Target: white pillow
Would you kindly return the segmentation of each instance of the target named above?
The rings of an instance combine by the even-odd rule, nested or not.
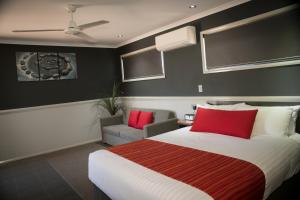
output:
[[[228,105],[213,105],[205,103],[203,104],[196,104],[197,108],[199,107],[202,108],[219,109],[220,110],[242,110],[245,109],[241,106],[247,106],[247,104],[243,103],[232,104]]]
[[[290,129],[293,124],[292,115],[294,111],[294,109],[289,106],[269,106],[271,107],[263,106],[255,106],[245,105],[241,107],[243,107],[246,109],[258,109],[258,113],[257,113],[251,136],[252,137],[265,134],[275,136],[281,137],[289,135]],[[295,130],[295,126],[294,124],[294,128]]]
[[[288,106],[293,110],[292,115],[292,119],[291,119],[288,131],[288,135],[292,135],[296,134],[296,122],[298,115],[299,109],[300,111],[300,106]]]

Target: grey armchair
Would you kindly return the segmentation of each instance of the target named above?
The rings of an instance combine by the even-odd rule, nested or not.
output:
[[[166,110],[151,109],[135,108],[128,108],[123,110],[123,115],[109,117],[100,119],[100,129],[102,137],[102,141],[108,144],[113,145],[117,145],[139,140],[153,136],[170,131],[174,130],[178,128],[177,119],[174,112]],[[128,126],[127,121],[128,123],[128,118],[131,110],[135,110],[150,111],[154,113],[154,122],[145,126],[143,130],[133,128]]]

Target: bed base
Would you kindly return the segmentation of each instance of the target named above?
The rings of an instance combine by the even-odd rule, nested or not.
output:
[[[293,199],[298,196],[299,196],[300,182],[300,173],[298,173],[291,178],[286,181],[276,190],[265,200],[276,200],[289,199]],[[101,190],[95,185],[93,184],[95,196],[95,199],[93,200],[113,200],[109,197]]]

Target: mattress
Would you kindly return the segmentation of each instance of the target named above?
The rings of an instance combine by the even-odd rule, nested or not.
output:
[[[217,134],[207,133],[197,133],[189,131],[190,127],[187,127],[149,138],[149,139],[192,148],[232,157],[247,161],[259,167],[263,172],[265,176],[266,182],[264,198],[266,198],[287,179],[291,177],[299,171],[300,167],[300,143],[287,137],[283,138],[268,136],[258,136],[249,140]],[[158,173],[135,163],[106,150],[100,150],[90,154],[89,159],[89,179],[112,199],[121,200],[160,199],[169,200],[182,200],[186,199],[195,200],[211,200],[213,198],[204,192],[189,185]]]

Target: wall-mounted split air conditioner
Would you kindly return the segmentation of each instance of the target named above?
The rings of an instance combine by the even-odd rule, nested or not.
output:
[[[155,41],[156,49],[160,51],[167,51],[175,49],[180,48],[187,46],[193,45],[197,43],[196,38],[195,27],[193,26],[188,26],[169,32],[165,34],[160,35],[156,37],[155,36]]]

